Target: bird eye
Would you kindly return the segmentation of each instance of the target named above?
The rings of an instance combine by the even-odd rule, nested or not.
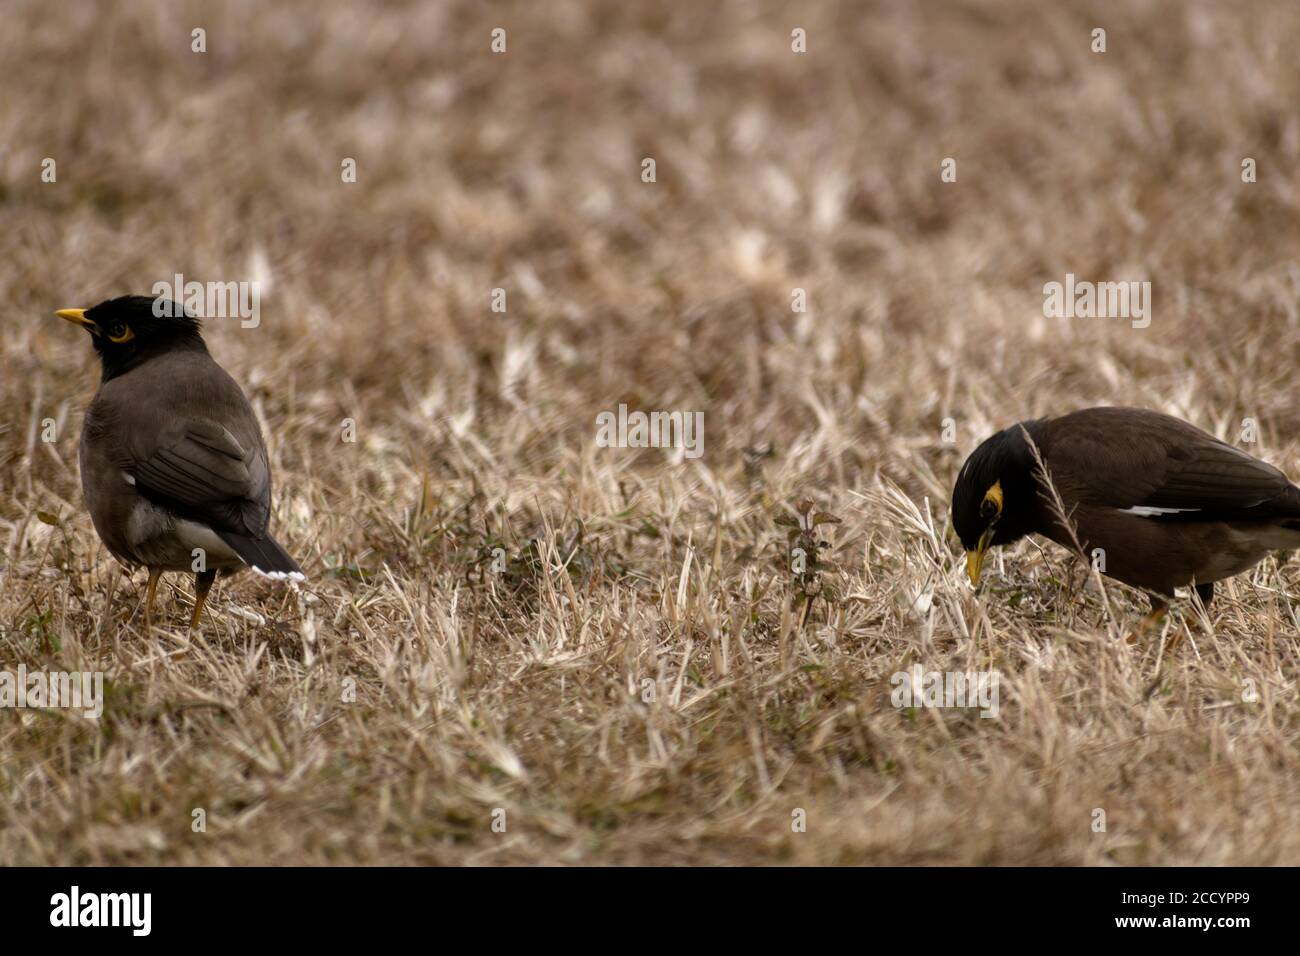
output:
[[[124,322],[115,322],[109,331],[109,337],[110,341],[120,344],[129,341],[134,338],[134,333]]]
[[[991,521],[1001,516],[1003,505],[1003,494],[999,480],[987,491],[981,504],[980,509],[981,518]]]

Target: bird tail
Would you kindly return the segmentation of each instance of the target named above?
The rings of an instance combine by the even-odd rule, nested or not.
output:
[[[258,538],[226,531],[218,531],[219,536],[234,550],[243,561],[261,575],[279,580],[305,580],[305,576],[297,562],[268,534]]]

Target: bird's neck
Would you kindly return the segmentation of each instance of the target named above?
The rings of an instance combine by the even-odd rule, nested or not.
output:
[[[101,385],[136,368],[158,355],[178,351],[191,351],[207,353],[206,345],[198,334],[177,337],[155,346],[140,348],[123,355],[101,355],[102,368]]]

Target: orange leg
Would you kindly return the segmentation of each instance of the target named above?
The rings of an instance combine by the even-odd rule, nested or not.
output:
[[[152,630],[152,607],[156,594],[157,583],[162,573],[162,568],[150,568],[145,600],[145,621],[147,630]]]
[[[190,623],[191,630],[198,629],[199,627],[205,602],[216,576],[216,570],[210,570],[196,573],[195,586],[196,600]]]
[[[1142,618],[1134,632],[1126,636],[1126,642],[1131,645],[1137,643],[1139,639],[1154,627],[1158,627],[1168,612],[1168,605],[1153,598],[1152,603],[1152,610]]]

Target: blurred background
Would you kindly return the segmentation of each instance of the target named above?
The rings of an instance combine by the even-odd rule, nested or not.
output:
[[[4,377],[37,382],[88,350],[43,318],[53,307],[142,290],[168,277],[263,281],[265,329],[211,331],[221,353],[332,418],[376,395],[438,414],[471,413],[477,431],[507,426],[531,434],[526,465],[587,434],[595,412],[621,400],[643,407],[707,409],[713,448],[769,439],[788,446],[826,410],[845,431],[842,461],[851,468],[894,455],[893,435],[931,436],[953,414],[966,438],[1065,400],[1150,402],[1230,417],[1249,410],[1282,435],[1297,425],[1289,388],[1296,343],[1297,76],[1290,54],[1300,13],[1291,3],[946,3],[554,3],[107,3],[55,11],[40,3],[9,3],[2,52],[0,302],[9,329]],[[1121,322],[1044,320],[1041,285],[1064,276],[1151,279],[1156,300],[1153,327],[1135,332]],[[488,311],[492,288],[507,290],[507,313]],[[1242,158],[1257,160],[1258,183],[1241,183]],[[808,313],[791,314],[793,288],[807,290]],[[58,183],[41,182],[42,158],[56,159]],[[940,162],[956,159],[957,182],[940,183]],[[644,157],[656,159],[657,183],[640,181]],[[507,52],[491,53],[491,30],[506,30]],[[206,29],[207,53],[191,52],[193,28]],[[807,54],[792,53],[792,29],[806,30]],[[1107,29],[1106,53],[1091,52],[1094,27]],[[340,181],[343,159],[356,159],[356,184]]]
[[[624,2],[113,2],[67,5],[8,0],[0,18],[0,607],[8,660],[109,667],[118,692],[112,745],[83,729],[21,728],[12,747],[46,774],[11,780],[0,843],[28,862],[83,861],[1266,862],[1297,858],[1293,738],[1239,743],[1233,760],[1265,769],[1255,791],[1207,783],[1195,823],[1221,834],[1209,847],[1170,815],[1212,774],[1199,718],[1174,719],[1141,769],[1121,754],[1148,726],[1074,710],[1112,664],[1078,663],[1046,678],[1004,725],[907,723],[870,693],[895,667],[938,656],[1005,669],[1014,688],[1035,660],[1018,642],[1098,623],[1032,590],[1020,618],[974,621],[943,543],[947,495],[960,460],[989,432],[1022,418],[1103,403],[1158,407],[1233,440],[1243,417],[1259,421],[1259,455],[1299,474],[1300,244],[1300,6],[1287,2]],[[261,283],[261,325],[212,319],[205,337],[263,417],[275,471],[277,533],[316,582],[297,598],[241,578],[221,593],[275,623],[264,629],[216,606],[213,643],[231,669],[216,678],[195,662],[157,669],[171,643],[141,636],[126,653],[106,635],[138,626],[103,603],[114,568],[88,527],[76,474],[76,432],[98,375],[88,341],[49,313],[151,288],[180,272],[188,280]],[[804,498],[836,515],[834,591],[799,639],[789,621],[805,583],[772,576],[786,539],[774,519]],[[705,455],[698,461],[595,447],[595,415],[618,407],[705,412]],[[1066,277],[1152,282],[1152,323],[1043,317],[1043,285]],[[1096,787],[1128,806],[1129,835],[1112,846],[1062,822],[1097,805]],[[201,691],[243,717],[185,715],[179,743],[154,724],[159,709]],[[510,558],[510,587],[470,606],[470,580],[498,544]],[[318,727],[344,675],[360,678],[360,715]],[[788,831],[792,800],[844,824],[801,842]],[[492,843],[478,822],[496,805],[527,821],[514,841]],[[202,796],[223,838],[190,847],[186,806]],[[252,669],[268,697],[252,703],[239,655],[264,640],[271,654]],[[673,704],[625,703],[648,674]],[[57,442],[39,440],[44,419],[58,422]]]

